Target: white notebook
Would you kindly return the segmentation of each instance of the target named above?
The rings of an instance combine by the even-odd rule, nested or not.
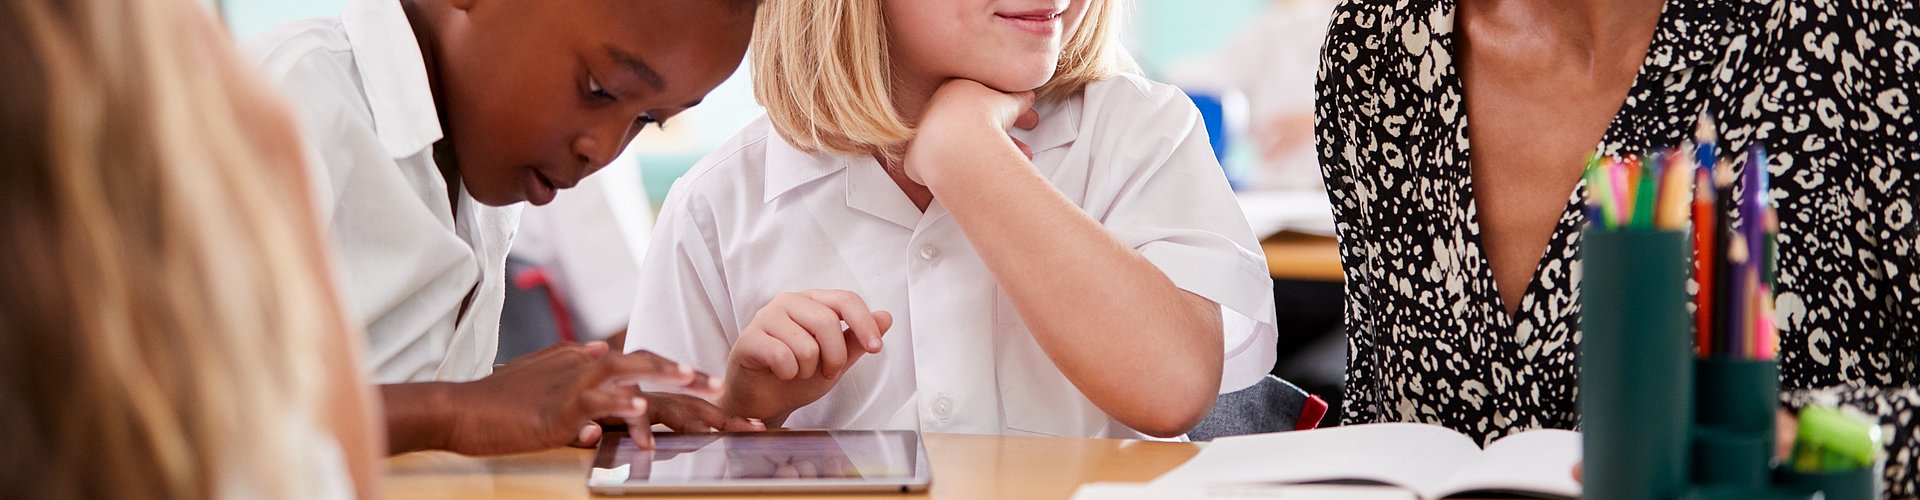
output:
[[[1192,459],[1155,480],[1152,485],[1191,487],[1270,484],[1333,483],[1349,482],[1386,484],[1408,489],[1421,498],[1431,500],[1469,492],[1514,494],[1544,498],[1578,498],[1582,490],[1570,472],[1581,457],[1581,438],[1578,432],[1559,430],[1534,430],[1502,438],[1481,449],[1472,439],[1444,427],[1426,424],[1388,423],[1338,427],[1316,430],[1230,437],[1214,440]]]

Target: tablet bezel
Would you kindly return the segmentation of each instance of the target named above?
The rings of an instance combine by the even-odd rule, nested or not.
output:
[[[931,467],[926,450],[924,436],[915,431],[830,431],[837,433],[867,433],[884,436],[911,436],[915,451],[914,471],[910,476],[882,479],[861,478],[857,479],[829,478],[799,479],[730,479],[697,481],[666,484],[649,482],[622,482],[615,484],[597,484],[592,481],[592,470],[601,463],[601,457],[614,455],[621,441],[629,438],[627,431],[615,431],[604,434],[589,465],[587,485],[590,492],[599,495],[748,493],[914,493],[926,491],[931,485]],[[769,431],[760,435],[778,435],[783,431]],[[657,433],[658,437],[675,433]],[[750,434],[721,432],[715,434]],[[888,437],[890,441],[900,437]]]

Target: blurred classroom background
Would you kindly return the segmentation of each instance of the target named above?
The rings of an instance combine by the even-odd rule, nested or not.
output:
[[[1134,0],[1124,39],[1148,77],[1180,86],[1191,95],[1206,116],[1224,166],[1268,255],[1280,318],[1279,360],[1273,373],[1327,400],[1334,409],[1324,425],[1337,425],[1346,342],[1340,329],[1343,297],[1330,210],[1313,158],[1311,128],[1313,82],[1333,0]],[[529,211],[528,224],[589,220],[617,221],[620,232],[524,228],[514,253],[527,255],[514,271],[541,270],[519,284],[530,288],[510,290],[509,301],[526,305],[517,313],[511,304],[503,326],[502,358],[555,339],[584,340],[603,338],[623,330],[632,290],[603,294],[591,287],[617,286],[645,249],[652,216],[674,180],[703,156],[763,113],[753,97],[745,66],[697,107],[676,117],[668,130],[648,130],[598,178],[605,198]],[[243,40],[289,20],[337,15],[349,0],[202,0],[220,13],[237,38]],[[595,283],[572,283],[565,295],[588,303],[574,304],[571,311],[543,311],[552,301],[543,293],[515,298],[514,293],[554,287],[545,278],[564,275],[567,267],[597,269],[571,275],[595,277]],[[549,312],[559,317],[566,334],[542,333],[523,339],[510,338],[515,329],[552,330]],[[615,247],[593,255],[569,254],[583,240],[596,241],[595,248]],[[589,216],[541,216],[541,211],[589,211]]]

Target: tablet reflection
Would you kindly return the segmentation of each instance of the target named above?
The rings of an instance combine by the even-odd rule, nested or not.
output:
[[[910,476],[914,472],[915,448],[910,440],[904,448],[898,439],[888,439],[880,433],[859,431],[808,431],[767,433],[664,433],[655,435],[655,449],[641,450],[624,436],[612,457],[603,453],[596,459],[590,479],[596,484],[701,482],[721,480],[843,479]]]

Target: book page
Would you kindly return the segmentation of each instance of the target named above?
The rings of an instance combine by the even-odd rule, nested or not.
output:
[[[1192,459],[1153,481],[1154,486],[1207,486],[1346,481],[1363,481],[1394,485],[1423,493],[1444,487],[1462,466],[1475,462],[1480,450],[1471,439],[1443,427],[1425,424],[1387,423],[1337,427],[1324,429],[1231,437],[1214,440]]]
[[[1558,498],[1578,498],[1581,492],[1580,484],[1572,478],[1571,469],[1581,458],[1582,436],[1574,431],[1546,429],[1529,431],[1503,438],[1490,444],[1473,463],[1465,465],[1444,487],[1431,492],[1438,496],[1453,495],[1465,492],[1499,492]]]

